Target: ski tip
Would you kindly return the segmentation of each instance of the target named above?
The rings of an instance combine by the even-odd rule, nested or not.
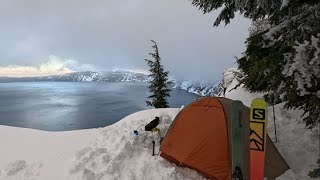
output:
[[[251,104],[260,104],[267,105],[266,100],[265,102],[264,98],[255,98],[252,102]]]

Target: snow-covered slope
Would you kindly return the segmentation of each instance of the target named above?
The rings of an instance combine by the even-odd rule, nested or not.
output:
[[[142,128],[156,116],[161,117],[161,124],[158,126],[164,135],[172,120],[180,110],[173,108],[171,109],[155,109],[138,112],[133,114],[110,126],[104,128],[65,132],[48,132],[29,129],[0,126],[0,140],[1,144],[0,163],[0,180],[31,179],[40,180],[44,179],[49,180],[70,180],[74,179],[95,180],[101,179],[110,180],[135,179],[173,180],[175,179],[198,180],[205,179],[194,170],[179,167],[165,160],[159,156],[152,156],[152,140],[156,139],[156,154],[159,150],[159,138],[155,137],[149,132],[144,132]],[[134,136],[133,130],[139,130],[139,136]]]
[[[173,81],[174,83],[173,88],[177,88],[185,90],[191,93],[193,93],[202,96],[220,96],[222,92],[222,89],[221,82],[212,83],[208,82],[194,81],[191,80],[187,81]]]
[[[223,77],[221,81],[219,82],[213,82],[193,81],[192,80],[186,81],[174,81],[174,88],[179,88],[198,95],[203,96],[222,96],[223,94],[223,87],[230,87],[230,85],[236,76],[241,76],[241,75],[240,71],[236,68],[229,68],[223,73]],[[230,91],[231,89],[227,90]]]
[[[185,90],[189,92],[194,93],[201,96],[222,96],[223,94],[223,87],[232,87],[230,85],[235,78],[235,76],[236,76],[240,77],[241,75],[240,71],[236,68],[229,68],[223,73],[223,77],[221,81],[219,82],[213,82],[193,81],[191,80],[187,81],[177,81],[173,80],[174,84],[173,88],[177,88]],[[231,88],[229,88],[228,92],[229,90],[230,92]]]
[[[143,131],[144,126],[156,116],[162,117],[159,127],[163,136],[166,132],[171,122],[179,111],[179,109],[167,109],[154,109],[142,111],[133,114],[108,127],[76,131],[64,132],[48,132],[28,129],[0,126],[0,180],[21,179],[66,179],[70,180],[75,179],[88,179],[92,180],[99,179],[115,180],[126,179],[153,179],[157,180],[184,179],[196,180],[204,178],[195,171],[187,168],[178,167],[158,156],[152,156],[152,140],[156,139],[156,152],[158,152],[159,144],[159,138],[148,132]],[[279,142],[275,144],[292,169],[277,179],[282,180],[301,179],[308,180],[308,171],[314,168],[316,164],[316,159],[319,153],[318,130],[311,131],[306,129],[300,118],[301,112],[293,110],[287,110],[283,109],[283,104],[280,104],[275,107],[276,120]],[[237,89],[229,92],[238,82],[230,73],[228,78],[225,78],[225,82],[228,82],[226,97],[240,100],[248,107],[253,99],[263,95],[258,93],[253,94],[246,91],[241,86]],[[274,139],[272,114],[271,107],[269,110],[269,119],[268,132],[271,138]],[[133,136],[133,130],[139,130],[139,136]]]

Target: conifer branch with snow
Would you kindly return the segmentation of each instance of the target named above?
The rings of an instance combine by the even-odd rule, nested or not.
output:
[[[206,14],[223,6],[223,9],[213,25],[219,25],[223,20],[227,25],[233,17],[235,12],[239,12],[245,16],[253,20],[250,36],[247,41],[247,48],[243,57],[238,60],[239,68],[245,75],[242,81],[247,89],[253,92],[274,92],[282,101],[286,102],[286,107],[302,109],[305,113],[304,120],[309,128],[315,127],[320,121],[320,55],[320,2],[316,0],[308,0],[304,1],[294,0],[281,0],[259,1],[237,0],[216,0],[212,1],[200,0],[193,0],[192,4],[196,6]]]

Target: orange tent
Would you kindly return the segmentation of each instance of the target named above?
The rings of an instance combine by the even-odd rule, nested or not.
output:
[[[206,97],[195,101],[181,110],[172,123],[161,145],[160,149],[162,157],[181,166],[186,166],[196,170],[208,178],[212,179],[227,180],[231,179],[231,152],[232,146],[230,138],[231,125],[230,121],[232,100],[224,98],[212,97]],[[274,178],[279,176],[289,169],[289,167],[269,138],[268,137],[267,142],[266,156],[265,177]],[[244,106],[243,115],[244,119],[243,123],[243,127],[245,131],[245,142],[243,157],[245,163],[243,171],[242,171],[244,179],[249,179],[250,160],[249,149],[250,130],[249,121],[249,108]]]

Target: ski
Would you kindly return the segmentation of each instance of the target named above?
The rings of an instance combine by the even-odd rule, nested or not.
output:
[[[242,180],[243,176],[242,172],[244,167],[244,146],[243,148],[244,144],[245,146],[244,139],[243,112],[243,107],[244,109],[243,103],[240,101],[234,101],[232,104],[231,125],[232,129],[231,127],[232,146],[231,144],[232,150],[232,177],[233,179]]]
[[[264,176],[265,156],[266,146],[267,132],[268,111],[266,102],[262,98],[258,98],[253,100],[251,105],[250,112],[250,180],[263,180]]]

